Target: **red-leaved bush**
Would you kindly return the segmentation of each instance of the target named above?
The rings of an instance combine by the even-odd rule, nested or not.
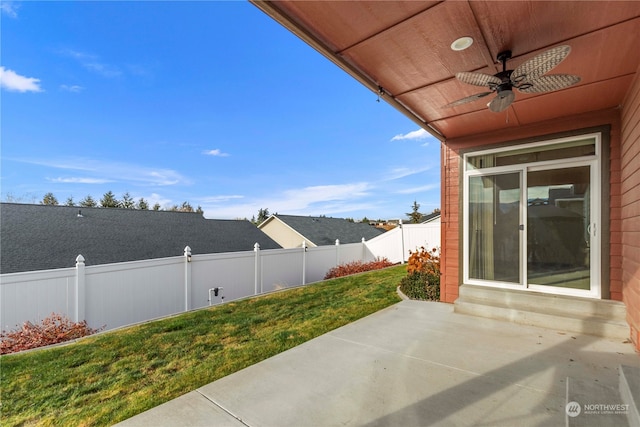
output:
[[[363,272],[385,268],[394,265],[386,258],[378,258],[374,261],[364,263],[360,261],[356,261],[339,265],[329,270],[323,279],[328,279],[340,277]]]
[[[90,335],[99,331],[104,328],[96,329],[89,328],[86,321],[78,322],[74,322],[63,315],[52,313],[49,317],[45,318],[40,324],[34,324],[30,322],[25,322],[21,328],[11,331],[2,331],[0,335],[0,354],[7,354],[63,342],[79,338]]]

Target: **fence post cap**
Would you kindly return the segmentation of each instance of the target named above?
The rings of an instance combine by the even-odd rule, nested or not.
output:
[[[184,249],[184,255],[190,255],[191,253],[191,248],[188,246],[187,245]]]
[[[78,264],[83,263],[85,262],[85,258],[80,254],[79,254],[76,259],[76,263]]]
[[[338,239],[336,239],[335,244],[338,245],[340,244],[340,240]]]
[[[254,251],[256,251],[260,249],[260,247],[259,243],[256,242],[254,245]]]

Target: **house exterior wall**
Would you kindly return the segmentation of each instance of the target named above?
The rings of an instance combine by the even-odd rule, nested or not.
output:
[[[503,130],[493,133],[449,140],[443,143],[441,151],[442,161],[442,217],[441,300],[451,303],[457,299],[459,287],[462,283],[462,183],[461,179],[462,163],[462,154],[470,149],[495,145],[506,146],[515,141],[529,141],[545,139],[583,130],[587,132],[601,126],[609,126],[609,160],[608,165],[610,181],[603,194],[608,195],[610,210],[602,219],[609,218],[602,226],[608,233],[603,240],[603,245],[609,245],[609,259],[604,261],[611,299],[623,301],[623,251],[621,227],[621,149],[621,117],[619,108],[557,119],[533,125],[523,125],[511,128],[507,126]],[[636,215],[640,214],[640,203],[637,202],[639,186],[635,195],[636,205]],[[637,266],[640,266],[640,246],[636,250],[637,256]],[[634,278],[637,284],[639,274],[636,270]],[[638,154],[638,146],[634,151]],[[635,300],[640,304],[640,298]]]
[[[625,100],[622,110],[621,129],[619,198],[621,202],[619,239],[620,243],[620,270],[618,279],[621,283],[622,300],[627,308],[627,320],[630,326],[632,340],[636,348],[640,351],[640,184],[640,73],[636,73],[635,81]]]
[[[275,217],[259,227],[261,230],[285,249],[301,247],[303,239],[306,243],[307,247],[315,247],[316,245],[306,239],[306,238]]]

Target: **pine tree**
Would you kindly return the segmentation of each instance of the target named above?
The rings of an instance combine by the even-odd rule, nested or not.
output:
[[[114,194],[112,191],[107,191],[109,192],[105,193],[100,201],[100,206],[104,208],[115,208],[119,207],[119,203]]]
[[[122,197],[122,199],[120,203],[120,207],[127,209],[135,209],[135,203],[129,192],[126,192]]]
[[[143,198],[141,197],[138,202],[137,205],[137,209],[142,210],[148,210],[149,208],[148,202]]]
[[[96,201],[93,199],[91,195],[87,195],[82,201],[81,199],[79,206],[82,207],[96,207],[97,205]]]
[[[409,217],[411,223],[415,224],[419,223],[423,215],[419,212],[420,204],[418,204],[414,199],[414,202],[412,206],[412,211],[413,212],[405,214]]]
[[[53,193],[49,192],[44,195],[44,196],[41,202],[40,203],[44,205],[52,205],[54,206],[59,204],[57,199],[54,195]]]
[[[257,217],[256,224],[258,225],[265,221],[265,220],[269,218],[270,214],[269,213],[268,208],[264,208],[266,209],[259,209],[258,215]]]

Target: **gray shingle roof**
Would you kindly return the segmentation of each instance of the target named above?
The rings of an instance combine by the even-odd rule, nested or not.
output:
[[[367,224],[350,222],[345,219],[339,218],[316,217],[304,216],[282,215],[277,214],[275,216],[312,242],[318,246],[331,245],[335,244],[336,239],[339,239],[341,244],[354,243],[360,243],[363,237],[367,240],[378,236],[385,231]]]
[[[439,212],[434,212],[426,215],[422,215],[419,221],[419,223],[423,223],[431,220],[441,215],[441,213]]]
[[[190,246],[194,255],[199,254],[242,251],[251,251],[256,241],[263,250],[281,248],[278,244],[248,221],[205,219],[202,215],[193,213],[105,208],[88,208],[0,203],[0,272],[4,273],[73,267],[77,256],[82,253],[87,265],[94,265],[183,255],[184,246]],[[83,217],[77,217],[80,210]]]

